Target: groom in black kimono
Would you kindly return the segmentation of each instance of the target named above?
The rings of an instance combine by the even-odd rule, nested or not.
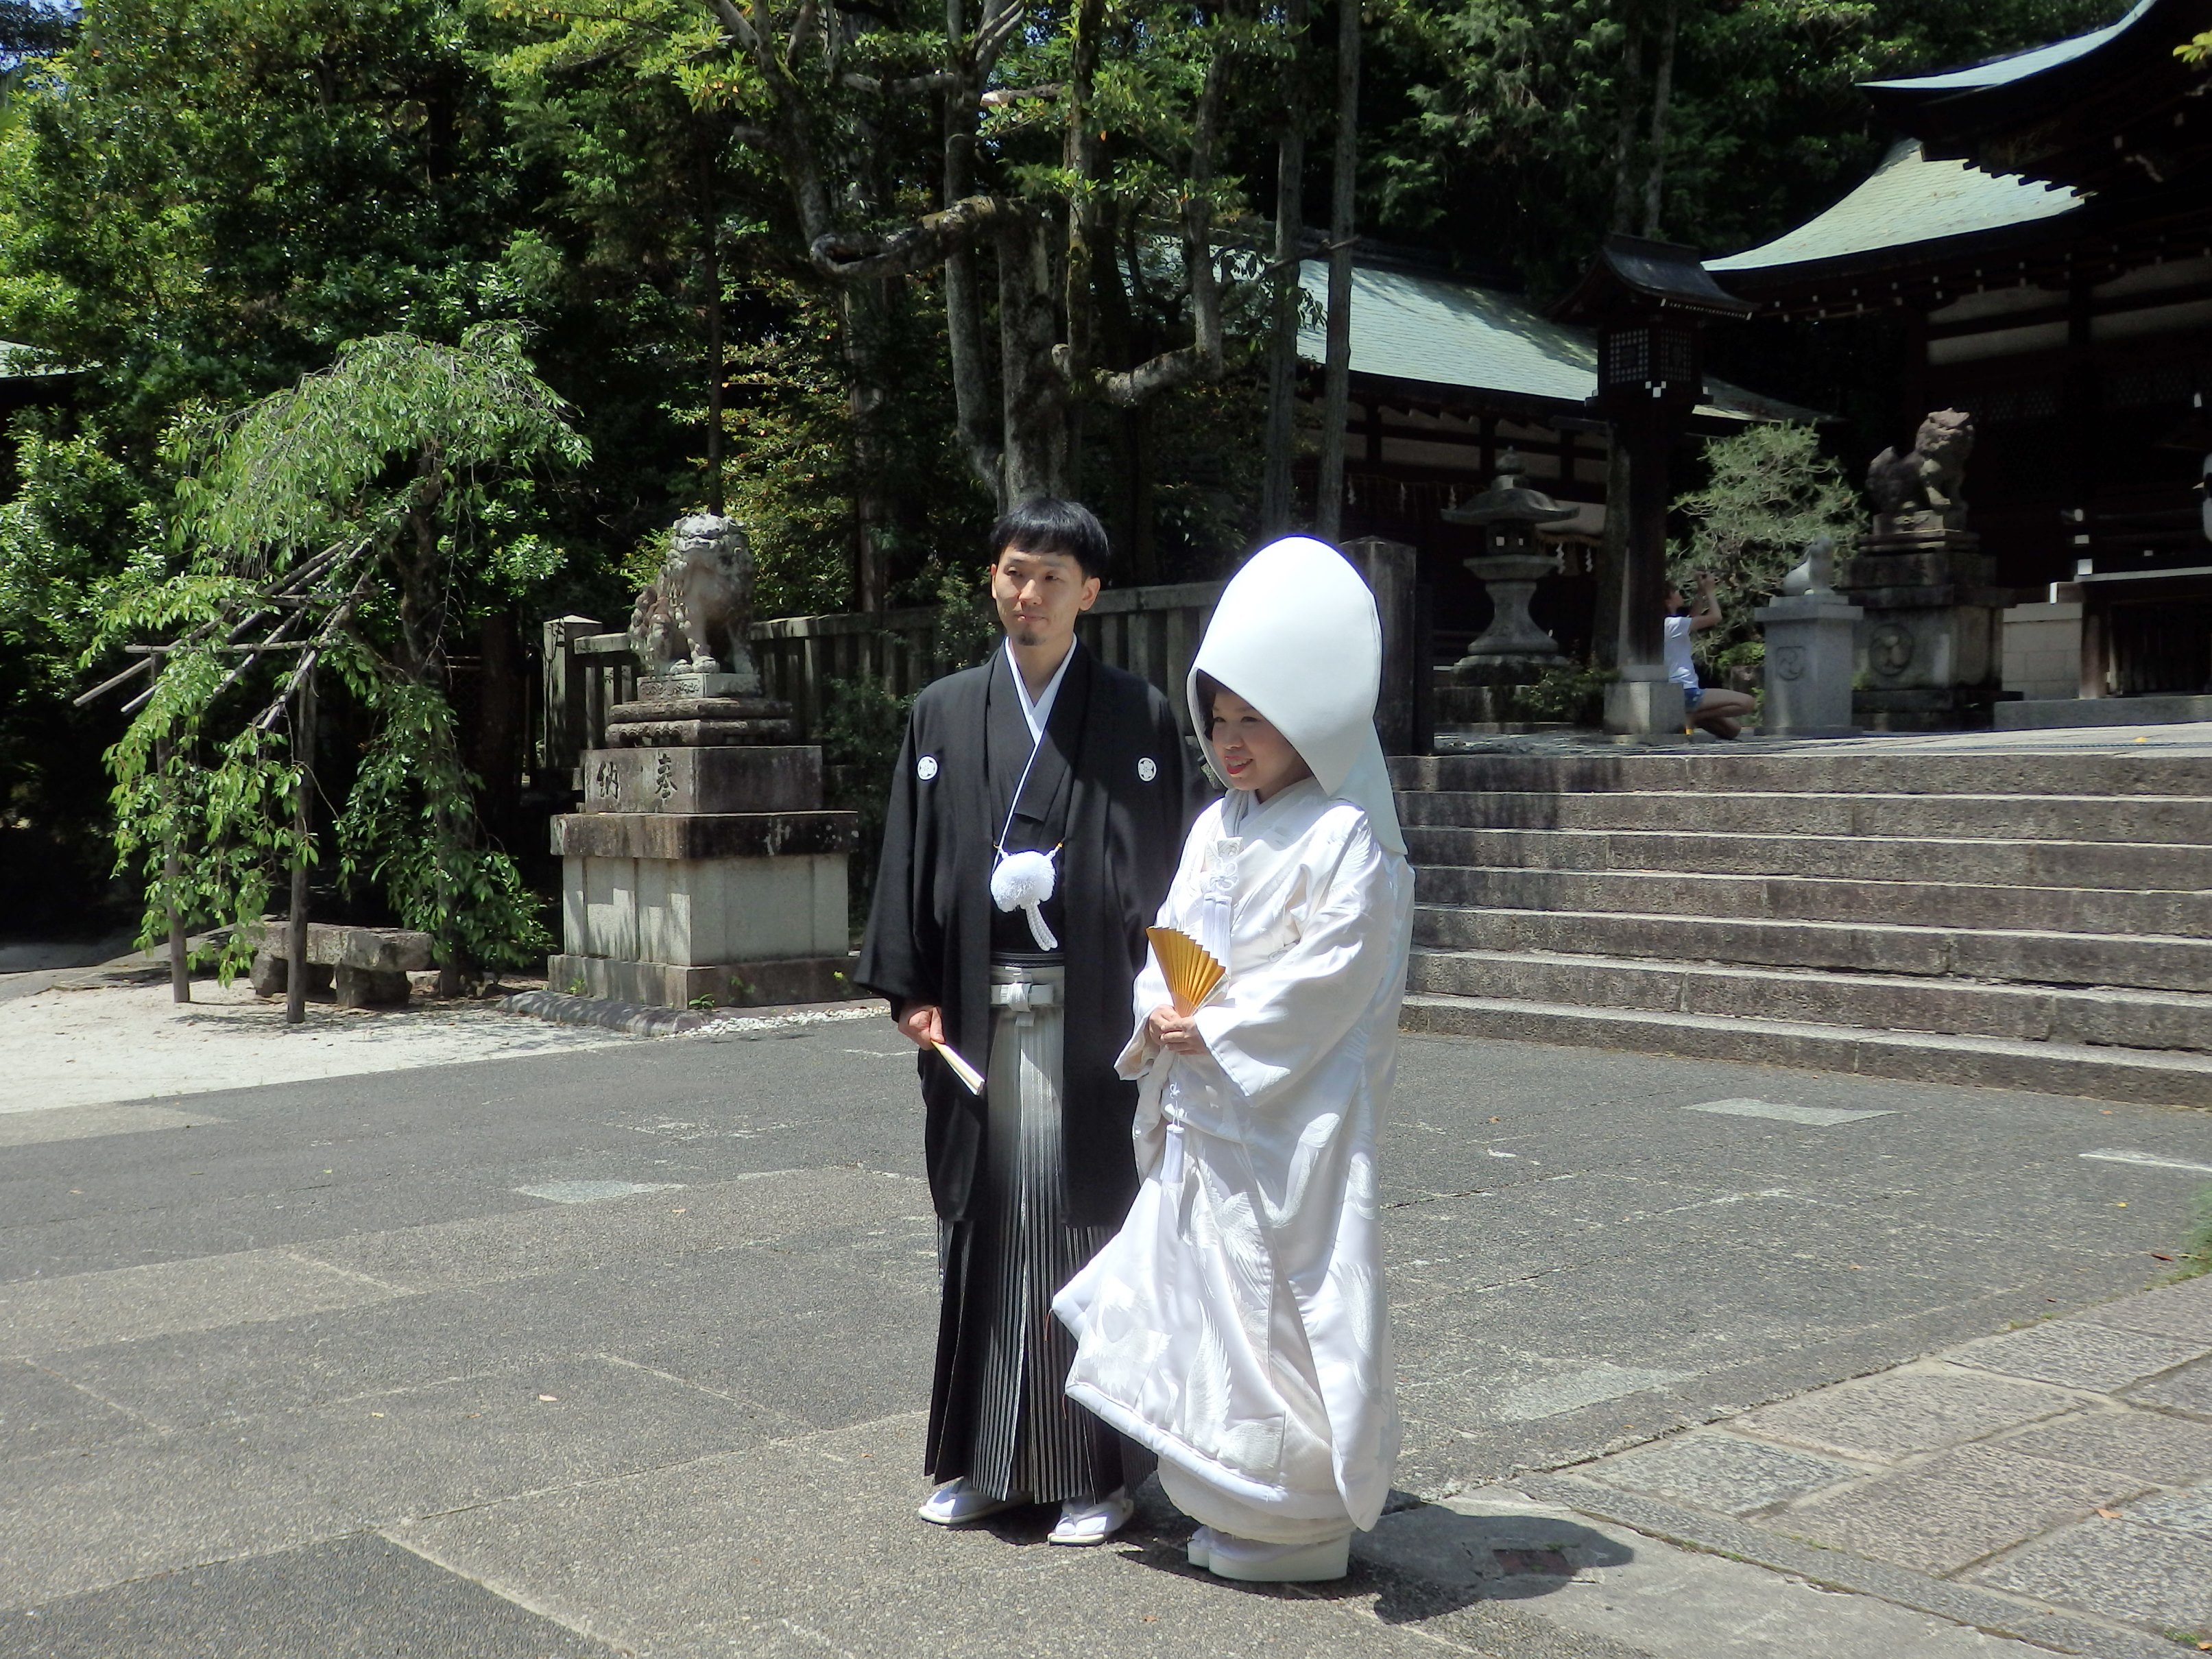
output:
[[[1096,601],[1109,556],[1103,528],[1080,504],[1040,497],[1012,507],[993,530],[992,591],[1006,641],[983,665],[934,682],[917,697],[891,786],[882,856],[857,981],[887,998],[902,1032],[919,1046],[927,1168],[939,1222],[942,1304],[925,1468],[939,1484],[920,1514],[940,1525],[968,1521],[1023,1503],[1060,1503],[1056,1543],[1101,1543],[1128,1519],[1128,1489],[1150,1467],[1144,1455],[1063,1395],[1073,1344],[1049,1310],[1053,1296],[1118,1229],[1139,1187],[1130,1137],[1137,1091],[1113,1069],[1132,1028],[1132,988],[1190,822],[1206,796],[1167,699],[1142,679],[1099,661],[1075,641],[1075,619]],[[988,1077],[981,1096],[963,1084],[936,1046],[945,1044]]]

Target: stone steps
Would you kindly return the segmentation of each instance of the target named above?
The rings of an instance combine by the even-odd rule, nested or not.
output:
[[[1957,884],[2196,890],[2212,889],[2212,846],[2011,839],[1727,834],[1641,830],[1486,829],[1416,823],[1405,826],[1410,854],[1415,864],[1578,870],[1674,871],[1686,873],[1801,876],[1854,880],[1910,880]]]
[[[2041,796],[2212,796],[2212,757],[2166,757],[2070,753],[1977,752],[1917,748],[1808,745],[1746,750],[1704,747],[1657,753],[1594,751],[1587,754],[1486,753],[1397,757],[1389,763],[1395,786],[1406,792],[1670,793],[1832,793],[1865,794],[2021,794]]]
[[[1422,905],[1416,912],[1415,942],[1431,950],[1539,953],[1664,960],[1671,963],[1717,963],[2060,987],[2114,988],[2212,994],[2212,940],[2198,938],[1964,928],[1875,923],[1716,918],[1691,913],[1644,914]]]
[[[1482,829],[1589,830],[1903,838],[2027,840],[2201,846],[2212,844],[2212,797],[1849,794],[1829,792],[1775,793],[1625,791],[1578,793],[1513,790],[1437,791],[1409,792],[1407,824]]]
[[[1491,753],[1394,761],[1419,896],[1407,1027],[2172,1104],[2212,1106],[2212,758],[1779,744],[1737,751]]]
[[[1849,1028],[1812,1023],[1413,993],[1407,999],[1403,1026],[1412,1031],[1621,1049],[1698,1059],[1768,1064],[1923,1082],[2018,1089],[2143,1103],[2202,1107],[2212,1105],[2212,1058],[2199,1054],[1948,1034],[1940,1035]]]
[[[1997,983],[1958,978],[1643,960],[1553,952],[1418,950],[1409,969],[1409,988],[1429,994],[1601,1009],[1740,1018],[1802,1024],[2212,1054],[2212,997],[2201,993]]]
[[[1956,927],[2212,938],[2212,893],[2189,890],[1958,885],[1911,880],[1877,881],[1842,878],[1730,875],[1677,871],[1577,870],[1427,864],[1419,870],[1418,891],[1425,905],[1478,906],[1540,911],[1622,912],[1705,917],[1915,925],[1936,921]]]

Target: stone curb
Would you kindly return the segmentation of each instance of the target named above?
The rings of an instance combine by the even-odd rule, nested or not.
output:
[[[752,1009],[679,1010],[611,1000],[592,999],[547,990],[520,993],[501,1000],[502,1012],[559,1024],[592,1027],[637,1036],[710,1037],[745,1034],[823,1023],[888,1018],[879,1000],[791,1006]]]
[[[549,991],[534,991],[509,995],[499,1004],[503,1012],[564,1024],[599,1028],[636,1036],[667,1036],[690,1032],[708,1023],[710,1017],[701,1011],[669,1009],[617,1001],[596,1000]]]
[[[2124,1627],[2041,1608],[1976,1588],[1930,1578],[1917,1572],[1788,1539],[1765,1529],[1708,1515],[1666,1500],[1620,1492],[1579,1476],[1525,1474],[1513,1478],[1513,1486],[1535,1498],[1625,1526],[1666,1541],[1748,1562],[1826,1587],[1867,1595],[1987,1632],[2089,1659],[2172,1659],[2174,1644]]]

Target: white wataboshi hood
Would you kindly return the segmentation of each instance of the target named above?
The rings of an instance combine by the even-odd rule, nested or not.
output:
[[[1406,850],[1375,722],[1382,653],[1380,622],[1371,592],[1360,574],[1335,549],[1313,538],[1292,537],[1273,542],[1253,555],[1226,586],[1201,641],[1186,687],[1194,729],[1205,735],[1205,718],[1196,677],[1205,673],[1250,703],[1292,744],[1326,793],[1362,806],[1377,841],[1396,854]],[[1208,765],[1219,778],[1209,743],[1206,746]]]

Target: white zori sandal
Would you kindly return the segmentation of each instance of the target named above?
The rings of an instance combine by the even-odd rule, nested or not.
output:
[[[1188,1557],[1193,1566],[1203,1566],[1215,1576],[1235,1581],[1255,1583],[1303,1583],[1334,1581],[1347,1576],[1350,1533],[1306,1546],[1275,1544],[1237,1537],[1203,1527],[1191,1540]]]
[[[916,1511],[921,1519],[933,1524],[947,1526],[963,1524],[1026,1504],[1027,1497],[1018,1495],[1004,1499],[992,1498],[976,1490],[963,1477],[939,1485]]]
[[[1060,1520],[1048,1536],[1048,1543],[1081,1547],[1102,1544],[1121,1529],[1133,1516],[1134,1505],[1124,1489],[1118,1488],[1103,1498],[1091,1500],[1068,1499],[1062,1504]]]

